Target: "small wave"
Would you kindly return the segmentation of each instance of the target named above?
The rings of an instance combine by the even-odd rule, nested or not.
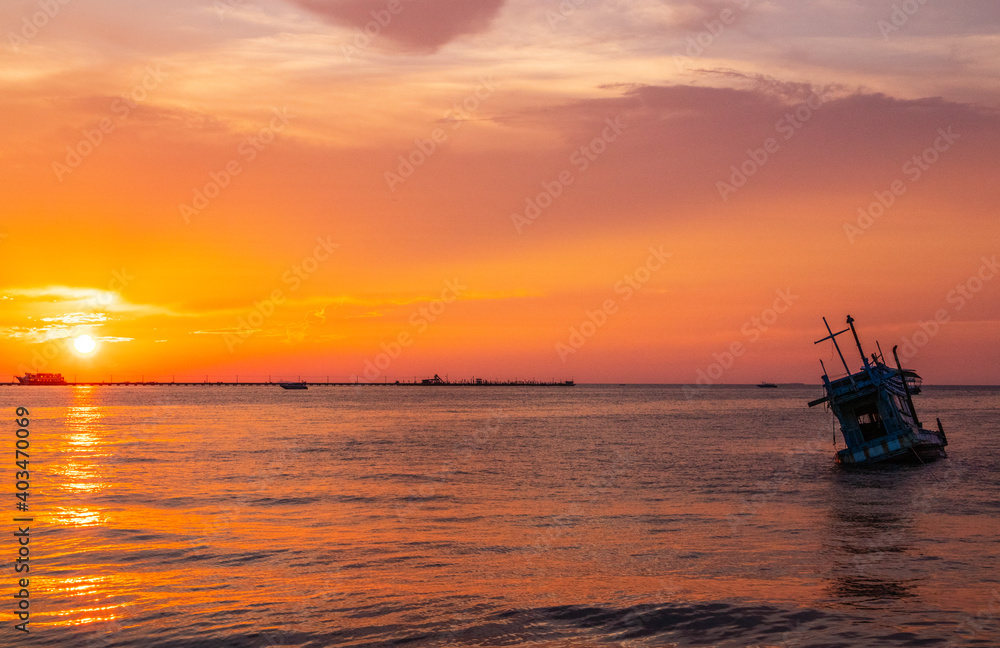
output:
[[[265,497],[252,500],[249,503],[256,506],[269,507],[279,506],[280,507],[311,504],[321,501],[316,497],[295,497],[279,498]]]
[[[224,559],[219,564],[232,566],[261,561],[265,561],[276,556],[281,556],[284,561],[288,559],[287,551],[263,550],[261,551],[247,552],[239,554],[229,555]]]
[[[557,629],[561,636],[586,636],[597,641],[651,640],[655,643],[676,642],[682,645],[725,647],[756,645],[791,645],[804,647],[873,645],[908,647],[942,645],[946,640],[946,628],[928,627],[928,634],[907,632],[888,626],[881,627],[870,618],[840,615],[812,609],[787,609],[764,605],[758,606],[720,603],[687,605],[643,605],[621,608],[610,608],[587,606],[562,606],[504,611],[493,616],[491,620],[505,623],[513,634],[522,634],[533,628]],[[937,630],[940,636],[927,636]]]

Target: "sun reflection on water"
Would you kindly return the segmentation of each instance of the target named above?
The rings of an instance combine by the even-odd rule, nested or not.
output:
[[[46,625],[61,626],[78,626],[106,622],[112,622],[122,618],[121,610],[125,603],[112,603],[107,600],[111,598],[107,593],[111,590],[113,577],[109,576],[89,576],[64,579],[52,593],[76,601],[65,609],[51,612],[52,616],[57,619]]]
[[[87,507],[56,507],[51,510],[49,518],[53,524],[77,527],[86,527],[103,525],[109,519],[101,511]]]
[[[74,403],[67,409],[65,420],[66,433],[58,442],[59,455],[62,459],[55,468],[60,477],[59,484],[61,489],[70,492],[75,503],[81,495],[93,495],[112,486],[104,478],[108,465],[103,459],[112,455],[104,438],[103,409],[97,402],[97,394],[94,388],[78,388],[73,391]],[[54,507],[53,522],[73,526],[93,526],[102,522],[101,512],[86,506]]]

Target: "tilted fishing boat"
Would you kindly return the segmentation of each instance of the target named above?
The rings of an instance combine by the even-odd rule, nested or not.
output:
[[[836,459],[839,464],[866,465],[889,461],[924,461],[947,457],[944,448],[948,443],[941,422],[937,418],[937,431],[923,428],[913,405],[913,385],[919,385],[920,377],[913,371],[901,367],[895,345],[892,351],[896,367],[887,366],[880,350],[869,359],[863,349],[854,326],[854,318],[847,316],[848,328],[834,334],[823,317],[829,335],[816,342],[832,341],[847,373],[845,377],[831,380],[822,361],[825,396],[810,402],[809,408],[826,402],[839,421],[846,448],[837,452]],[[852,333],[863,362],[862,370],[852,373],[835,338],[848,331]]]

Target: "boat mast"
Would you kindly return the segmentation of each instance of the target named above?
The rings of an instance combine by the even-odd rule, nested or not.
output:
[[[898,345],[895,345],[892,350],[897,367],[909,408],[915,424],[919,429],[920,423],[913,404],[911,394],[899,360],[897,351]]]
[[[857,346],[865,367],[867,370],[869,367],[869,362],[864,352],[854,325],[854,318],[848,314],[846,322],[850,327]]]
[[[824,324],[828,331],[829,335],[826,337],[813,343],[817,344],[828,339],[832,340],[852,385],[855,385],[855,383],[850,370],[836,340],[836,336],[837,336],[853,329],[845,329],[835,334],[830,327],[825,317],[823,317]]]

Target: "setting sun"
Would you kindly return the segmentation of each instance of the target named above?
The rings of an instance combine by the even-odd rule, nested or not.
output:
[[[74,346],[77,351],[83,354],[88,354],[94,351],[96,347],[96,342],[90,335],[81,335],[74,339]]]
[[[1000,645],[1000,217],[1000,0],[0,0],[0,413],[0,563],[0,645],[35,646],[510,646],[916,646]]]
[[[0,176],[6,181],[0,231],[0,352],[7,374],[61,373],[87,382],[118,379],[267,380],[269,375],[390,383],[434,376],[568,379],[597,383],[816,382],[821,374],[812,346],[820,318],[854,316],[887,353],[894,345],[934,383],[1000,383],[1000,359],[995,162],[1000,143],[1000,59],[993,54],[1000,3],[700,0],[540,1],[530,0],[312,0],[133,2],[124,13],[117,3],[19,0],[0,4]]]

